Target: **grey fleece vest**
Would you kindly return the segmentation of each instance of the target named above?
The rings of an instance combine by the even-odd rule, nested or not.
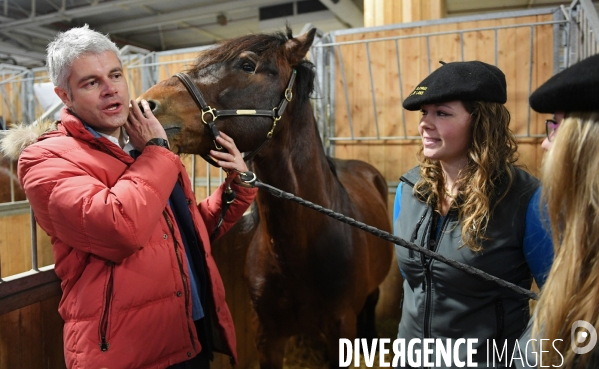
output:
[[[407,347],[409,340],[430,338],[437,339],[451,339],[452,351],[457,339],[478,339],[472,347],[477,353],[468,355],[466,343],[460,345],[457,365],[452,352],[452,365],[446,366],[444,361],[436,362],[436,345],[430,345],[435,353],[429,356],[430,361],[442,367],[461,367],[460,362],[466,363],[469,355],[482,368],[503,367],[498,361],[509,363],[515,342],[524,330],[529,318],[528,299],[509,290],[436,261],[397,245],[396,254],[400,269],[406,278],[403,285],[404,296],[398,338],[403,338]],[[512,168],[513,182],[508,193],[496,207],[490,219],[486,234],[487,240],[482,242],[482,251],[475,253],[465,246],[461,246],[461,227],[456,210],[450,211],[440,225],[439,239],[435,240],[436,235],[434,210],[413,196],[413,186],[420,178],[418,166],[402,176],[401,211],[395,225],[396,235],[423,247],[427,247],[447,257],[472,266],[525,288],[531,288],[532,276],[523,254],[523,242],[527,207],[540,182],[522,169]],[[500,354],[506,343],[507,349],[501,361],[496,353],[493,366],[493,342]]]

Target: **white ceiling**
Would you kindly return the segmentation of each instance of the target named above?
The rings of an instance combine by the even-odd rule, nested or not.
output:
[[[0,63],[16,64],[28,67],[43,66],[45,58],[45,46],[58,32],[87,23],[92,28],[108,34],[120,47],[130,45],[154,51],[169,50],[211,44],[218,41],[250,33],[265,32],[284,29],[287,22],[297,34],[308,22],[325,32],[346,28],[363,26],[363,0],[321,0],[315,4],[309,2],[314,0],[9,0],[0,0]],[[446,0],[447,17],[552,6],[570,5],[571,1],[547,0]],[[279,17],[261,21],[260,14],[266,12],[265,7],[279,6],[283,8],[287,6],[296,15]],[[310,5],[322,6],[322,10],[300,14],[301,10]],[[593,1],[597,6],[599,1]]]

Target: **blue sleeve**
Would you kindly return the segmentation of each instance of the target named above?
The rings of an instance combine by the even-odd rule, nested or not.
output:
[[[401,203],[401,197],[403,182],[400,181],[400,182],[397,188],[395,196],[393,214],[393,228],[394,234],[396,234],[395,225],[400,213]],[[404,272],[403,272],[400,267],[400,272],[405,281],[406,278]]]
[[[539,187],[531,199],[527,209],[526,218],[525,231],[523,243],[523,249],[526,260],[531,271],[539,288],[543,286],[545,282],[553,261],[554,252],[549,230],[548,232],[549,225],[547,219],[546,206],[541,214],[540,201],[541,187]]]
[[[396,221],[399,216],[401,205],[401,194],[402,190],[403,182],[399,182],[395,195],[394,205],[393,216],[393,227],[394,235],[396,231],[395,229],[395,225]]]

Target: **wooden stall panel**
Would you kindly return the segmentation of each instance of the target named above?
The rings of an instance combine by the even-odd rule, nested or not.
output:
[[[62,369],[67,368],[64,361],[62,332],[63,322],[58,313],[58,304],[60,300],[60,295],[0,316],[0,368],[21,369]]]
[[[29,214],[21,214],[17,215],[0,217],[0,277],[5,277],[27,271],[31,269],[31,258],[30,225]]]
[[[22,105],[19,99],[18,100],[20,88],[20,78],[15,79],[13,73],[6,73],[2,72],[0,75],[0,115],[4,120],[7,126],[7,127],[16,122],[20,122],[22,119],[21,109]]]
[[[5,277],[32,270],[30,218],[29,212],[22,214],[4,216],[0,214],[0,277]],[[37,232],[38,238],[37,243],[38,261],[38,267],[54,264],[51,242],[49,237],[41,228],[37,227]]]
[[[506,105],[512,116],[511,129],[519,136],[543,135],[544,131],[544,119],[530,110],[528,104],[528,96],[536,87],[553,75],[553,25],[531,26],[526,24],[554,20],[551,14],[444,24],[338,36],[335,41],[339,43],[372,40],[367,50],[364,42],[336,46],[334,137],[351,137],[350,120],[355,139],[377,136],[377,121],[379,135],[383,137],[417,137],[420,112],[403,111],[401,103],[428,74],[440,66],[438,61],[478,60],[497,65],[506,74],[508,97]],[[415,156],[417,149],[412,143],[398,144],[401,140],[387,140],[376,144],[355,140],[336,140],[334,150],[336,157],[361,159],[371,163],[384,173],[388,181],[396,180],[398,175],[417,163]],[[530,138],[521,142],[529,147],[520,149],[521,163],[526,165],[533,173],[537,173],[542,155],[535,147],[540,145],[542,138]],[[373,42],[377,38],[416,36],[421,37]],[[494,27],[503,27],[517,24],[524,25],[514,28],[488,29]],[[368,63],[366,50],[370,51],[370,69]]]

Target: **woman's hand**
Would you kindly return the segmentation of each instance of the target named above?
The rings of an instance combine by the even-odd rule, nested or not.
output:
[[[238,172],[245,172],[249,170],[244,160],[233,139],[221,131],[219,136],[217,136],[216,141],[217,143],[227,150],[227,152],[221,152],[214,150],[210,150],[210,155],[217,160],[217,164],[223,168],[228,174],[227,180],[234,180],[237,176]]]

